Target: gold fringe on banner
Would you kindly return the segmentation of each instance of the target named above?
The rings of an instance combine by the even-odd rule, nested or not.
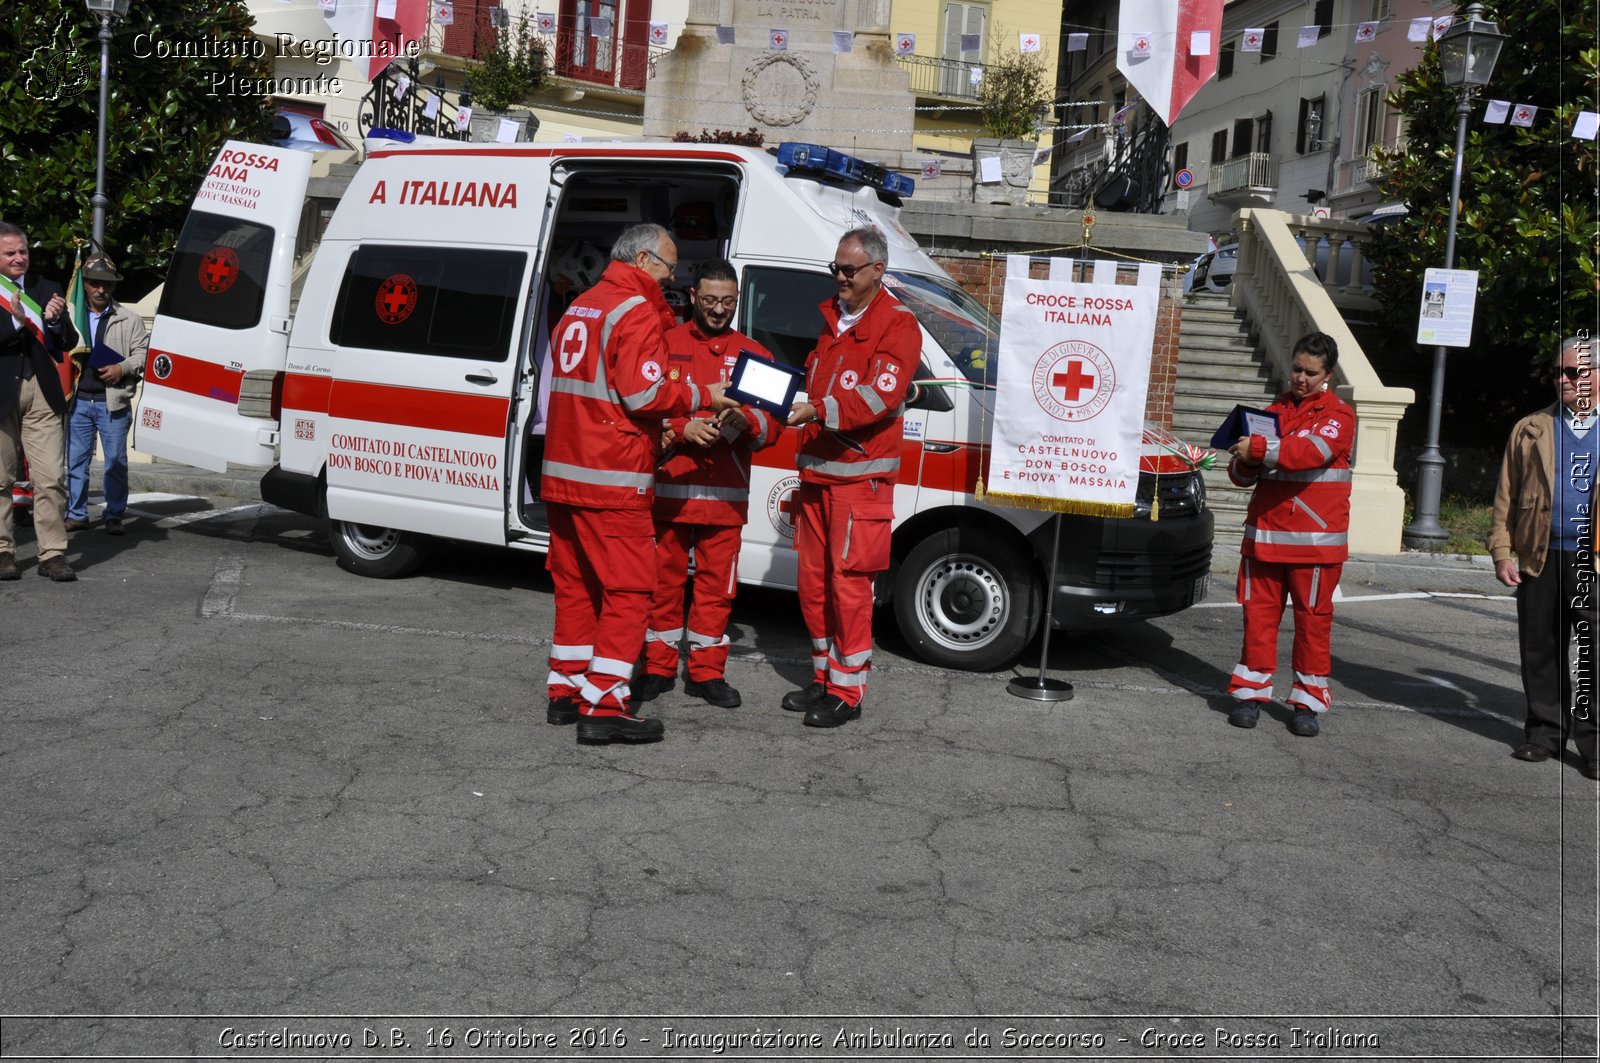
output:
[[[979,497],[986,504],[1021,509],[1078,515],[1123,518],[1134,516],[1135,505],[1126,503],[1108,503],[1069,499],[1054,499],[1031,495],[1017,495],[989,491]]]

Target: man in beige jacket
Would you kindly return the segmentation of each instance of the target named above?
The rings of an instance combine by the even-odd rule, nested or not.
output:
[[[1519,759],[1538,763],[1559,755],[1570,737],[1581,758],[1581,772],[1590,779],[1600,779],[1595,697],[1597,571],[1595,548],[1594,480],[1600,473],[1600,431],[1596,431],[1597,374],[1591,339],[1587,334],[1563,340],[1556,372],[1558,403],[1524,418],[1514,427],[1502,462],[1487,543],[1501,583],[1516,590],[1522,678],[1527,702],[1524,743],[1512,753]],[[1575,636],[1577,648],[1575,668],[1567,650]]]
[[[85,263],[82,272],[88,310],[90,354],[80,377],[68,422],[68,461],[66,527],[70,533],[89,526],[87,503],[90,467],[98,436],[103,454],[104,527],[108,534],[121,536],[129,492],[127,446],[135,388],[142,375],[148,350],[149,334],[141,316],[113,300],[116,285],[122,278],[108,256],[96,256]]]

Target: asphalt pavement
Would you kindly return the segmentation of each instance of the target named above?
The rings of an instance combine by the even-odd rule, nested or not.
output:
[[[156,466],[134,470],[138,512],[125,537],[75,534],[76,585],[36,579],[25,536],[23,579],[0,587],[0,627],[14,660],[0,717],[0,1056],[11,1058],[282,1059],[473,1057],[535,1059],[1594,1058],[1597,794],[1568,758],[1532,766],[1509,757],[1521,733],[1513,606],[1481,563],[1437,558],[1373,561],[1370,587],[1349,584],[1335,618],[1334,709],[1317,739],[1294,738],[1278,705],[1251,731],[1228,727],[1226,685],[1240,629],[1227,593],[1174,617],[1050,645],[1046,670],[1076,684],[1074,700],[1044,705],[1005,693],[1035,662],[988,675],[930,667],[883,630],[863,719],[833,732],[804,728],[777,701],[809,675],[808,644],[791,593],[748,590],[736,602],[729,675],[745,704],[720,710],[673,690],[648,707],[668,722],[664,743],[587,747],[542,718],[552,594],[536,556],[462,545],[410,580],[366,580],[338,570],[317,522],[252,502],[256,479]]]

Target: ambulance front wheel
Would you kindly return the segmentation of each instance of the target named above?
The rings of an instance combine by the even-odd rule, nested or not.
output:
[[[417,571],[426,560],[427,550],[423,536],[387,528],[329,519],[328,530],[340,567],[359,575],[385,579],[402,577]]]
[[[900,564],[892,596],[899,629],[918,655],[936,665],[978,671],[999,669],[1015,661],[1033,637],[1042,613],[1042,586],[1029,561],[1031,553],[1024,542],[972,527],[956,527],[938,531],[915,546]]]

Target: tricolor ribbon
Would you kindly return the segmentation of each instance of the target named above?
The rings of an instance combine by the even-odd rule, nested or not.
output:
[[[62,359],[58,344],[45,326],[41,308],[10,278],[0,275],[0,309],[16,318],[19,306],[29,330],[58,364]]]

